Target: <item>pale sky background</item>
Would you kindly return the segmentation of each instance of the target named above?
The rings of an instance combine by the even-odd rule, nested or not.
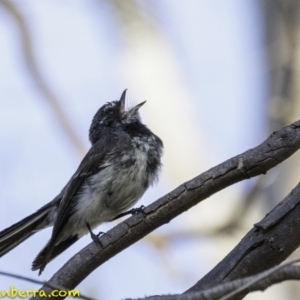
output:
[[[137,205],[146,205],[214,165],[257,145],[267,136],[266,117],[267,84],[265,76],[266,65],[263,46],[263,27],[256,1],[246,0],[203,0],[199,1],[157,0],[139,2],[146,25],[143,30],[138,22],[124,25],[108,1],[92,1],[26,0],[13,2],[26,18],[32,37],[35,57],[44,77],[72,121],[72,125],[88,149],[88,129],[93,116],[105,102],[118,99],[126,87],[131,103],[147,102],[141,110],[142,120],[164,141],[165,149],[161,178],[157,186],[150,188]],[[1,208],[0,231],[23,218],[54,198],[71,176],[82,158],[74,148],[57,122],[54,114],[44,97],[39,93],[24,61],[16,25],[5,9],[0,4],[0,143],[0,190]],[[167,293],[181,293],[190,287],[213,267],[234,245],[219,246],[211,237],[200,237],[196,239],[180,239],[170,242],[161,251],[143,240],[121,253],[99,268],[77,287],[82,293],[98,299],[120,299]],[[222,192],[159,229],[157,233],[166,234],[222,221],[222,216],[247,188],[248,182],[243,182]],[[7,271],[38,279],[37,273],[30,270],[33,259],[49,239],[51,231],[48,229],[34,236],[0,259],[0,270]],[[49,279],[68,259],[91,241],[87,235],[48,265],[40,279]],[[0,277],[0,289],[7,289],[12,284],[19,289],[39,289],[38,285],[9,278]],[[101,231],[111,228],[114,224],[105,224],[100,227]]]

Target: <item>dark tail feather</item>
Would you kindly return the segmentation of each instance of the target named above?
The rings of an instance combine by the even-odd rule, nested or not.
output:
[[[32,235],[42,229],[51,225],[52,224],[47,224],[47,219],[49,211],[52,209],[52,206],[46,205],[36,212],[27,217],[4,230],[0,232],[0,257],[4,255],[11,250],[17,246]]]
[[[39,275],[42,273],[45,267],[48,263],[49,262],[64,251],[73,244],[79,239],[77,235],[73,236],[72,236],[56,245],[54,247],[50,253],[50,257],[49,254],[49,242],[38,255],[35,259],[32,264],[32,271],[40,269],[39,274]]]

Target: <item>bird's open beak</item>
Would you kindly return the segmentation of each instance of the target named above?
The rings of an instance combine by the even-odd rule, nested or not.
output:
[[[146,102],[147,101],[141,102],[141,103],[137,105],[125,112],[125,101],[127,89],[125,89],[122,94],[119,101],[120,101],[120,103],[122,111],[124,111],[126,115],[126,118],[129,119],[134,115],[136,114],[140,107],[144,105]]]

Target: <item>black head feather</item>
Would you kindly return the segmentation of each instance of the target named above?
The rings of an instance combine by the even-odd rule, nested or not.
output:
[[[125,103],[126,93],[127,89],[125,89],[122,94],[119,100],[109,102],[104,105],[98,110],[93,119],[90,127],[89,134],[89,138],[92,144],[96,143],[101,136],[103,129],[109,127],[117,127],[123,124],[133,123],[141,121],[138,111],[139,109],[145,102],[139,104],[128,110],[125,109]]]

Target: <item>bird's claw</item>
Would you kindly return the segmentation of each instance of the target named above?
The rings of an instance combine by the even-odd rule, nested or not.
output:
[[[103,249],[103,246],[100,240],[101,235],[108,235],[104,232],[101,232],[101,231],[97,234],[93,233],[92,229],[91,228],[89,223],[87,222],[85,222],[86,225],[88,229],[92,240],[93,240],[95,244],[102,247]]]
[[[143,204],[142,206],[138,208],[134,208],[129,211],[129,214],[130,212],[133,216],[134,215],[138,213],[143,213],[141,214],[145,215],[144,208],[145,210],[145,206]]]
[[[125,212],[118,215],[114,218],[113,217],[112,221],[122,217],[130,214],[133,215],[134,215],[140,212],[141,213],[142,213],[144,217],[146,215],[144,211],[145,207],[143,204],[141,207],[137,208],[133,208],[128,211]]]

